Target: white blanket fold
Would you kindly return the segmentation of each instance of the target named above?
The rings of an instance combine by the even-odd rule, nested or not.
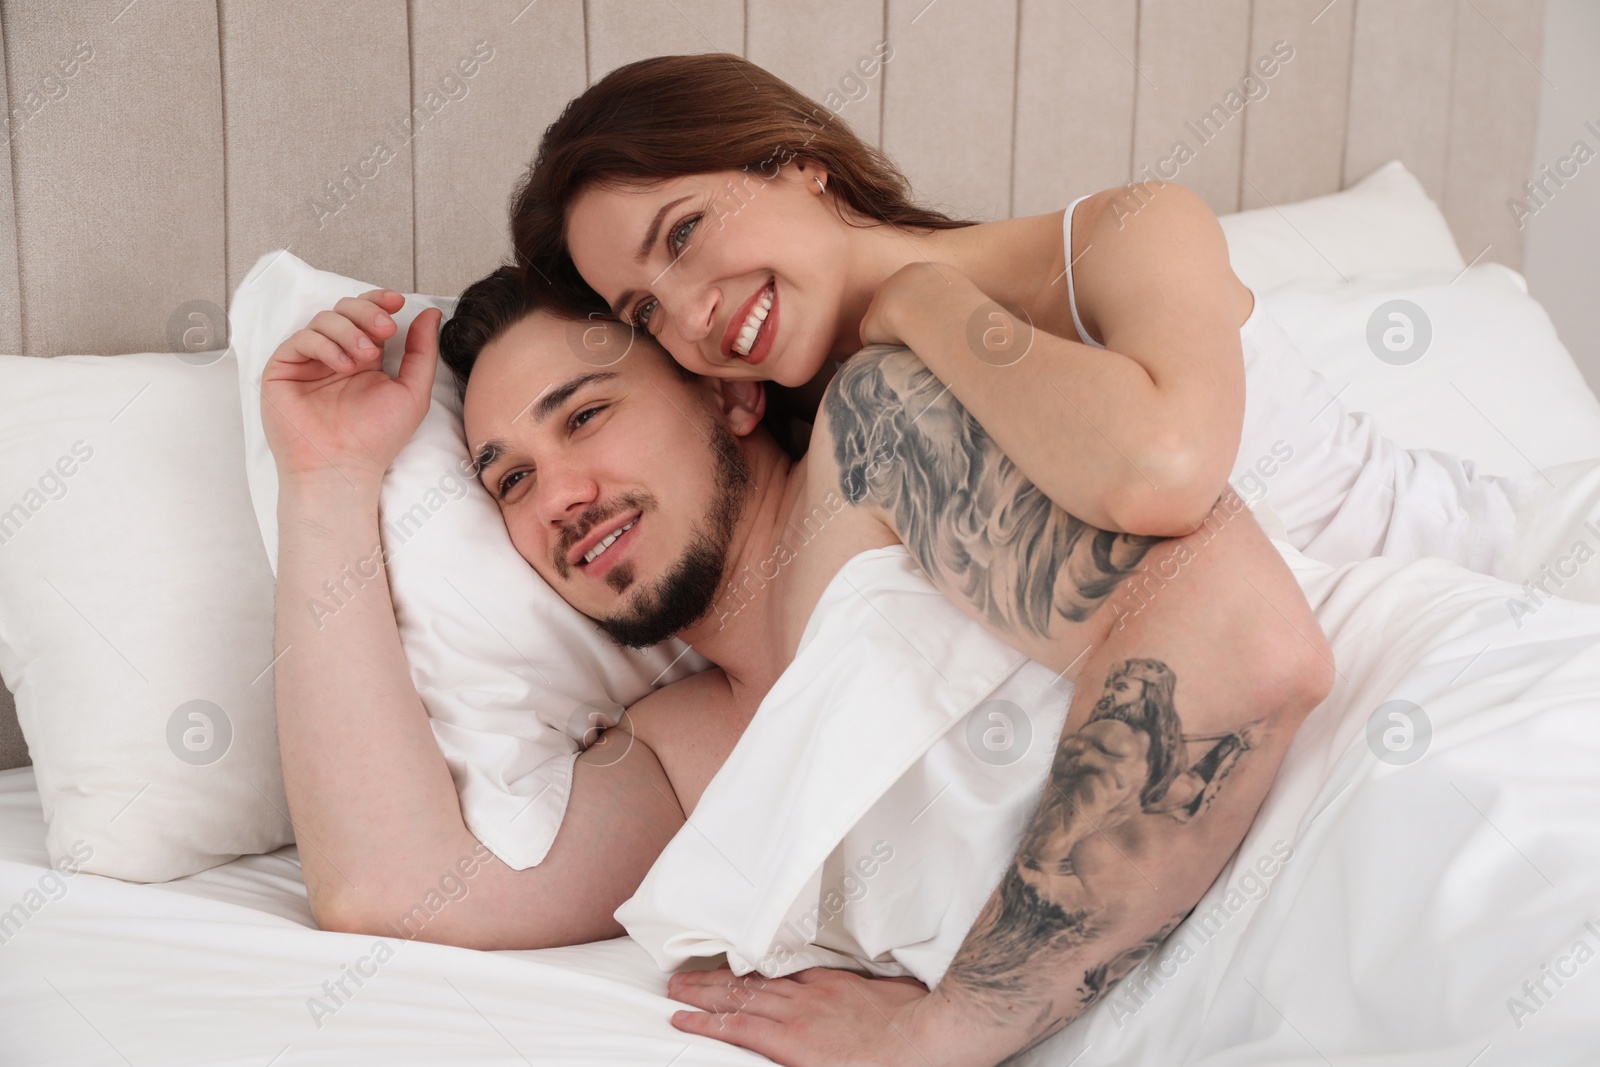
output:
[[[1600,607],[1554,599],[1519,619],[1506,610],[1519,588],[1438,560],[1372,560],[1333,569],[1278,543],[1330,639],[1339,673],[1333,692],[1304,722],[1239,852],[1167,941],[1073,1025],[1029,1055],[1028,1063],[1086,1062],[1223,1064],[1352,1063],[1463,1064],[1493,1046],[1483,1063],[1576,1063],[1599,1043],[1600,935]],[[782,677],[694,814],[617,917],[664,969],[725,951],[733,971],[779,975],[819,964],[938,981],[998,879],[1036,805],[1071,693],[937,594],[901,547],[864,552],[844,567],[817,606],[793,669]],[[1033,730],[1022,759],[1002,767],[980,743],[998,699]]]
[[[1015,847],[1037,800],[1065,718],[1073,687],[995,637],[934,589],[903,545],[863,552],[847,562],[825,590],[803,634],[796,659],[771,692],[693,814],[616,917],[666,970],[692,957],[726,953],[733,970],[774,976],[817,965],[864,967],[880,975],[913,974],[925,982],[937,981]]]

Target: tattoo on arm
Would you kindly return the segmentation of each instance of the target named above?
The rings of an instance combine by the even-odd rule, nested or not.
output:
[[[1152,954],[1155,950],[1187,916],[1192,909],[1186,909],[1175,914],[1159,929],[1132,947],[1104,962],[1086,970],[1076,1009],[1072,1014],[1056,1018],[1026,1045],[1000,1063],[997,1067],[1006,1067],[1019,1061],[1021,1057],[1038,1045],[1061,1030],[1079,1014],[1086,1011],[1119,981]]]
[[[1126,938],[1128,887],[1149,880],[1132,870],[1125,849],[1156,825],[1186,824],[1207,810],[1245,753],[1258,746],[1264,719],[1222,734],[1185,734],[1176,701],[1177,677],[1165,661],[1127,658],[1113,667],[1088,723],[1060,740],[1044,794],[1011,864],[940,982],[1003,1016],[1026,1022],[1031,1046],[1081,1014],[1158,946],[1187,913],[1187,908],[1131,947],[1112,945],[1107,937]],[[935,585],[974,608],[997,632],[1047,638],[1058,615],[1074,623],[1088,619],[1163,538],[1116,534],[1090,526],[1058,507],[1026,478],[941,382],[909,350],[885,346],[861,352],[840,368],[823,399],[844,498],[881,509]],[[1062,958],[1084,968],[1076,982],[1061,973]]]
[[[1029,962],[1041,954],[1068,952],[1090,945],[1118,920],[1114,885],[1107,885],[1107,874],[1126,878],[1126,860],[1098,858],[1088,846],[1097,838],[1111,841],[1142,819],[1169,819],[1186,824],[1209,805],[1245,753],[1258,746],[1263,720],[1254,720],[1229,733],[1186,736],[1176,706],[1176,675],[1162,660],[1131,658],[1113,668],[1088,723],[1064,738],[1054,759],[1044,798],[1010,867],[942,981],[1000,1002],[1031,998],[1041,984]],[[1084,971],[1075,1004],[1049,1004],[1048,1016],[1057,1023],[1046,1035],[1091,1006],[1106,990],[1152,952],[1188,911],[1184,910],[1148,939]]]
[[[931,371],[906,349],[886,348],[861,352],[841,368],[824,398],[843,495],[852,504],[868,503],[890,513],[900,538],[937,586],[960,593],[971,606],[1002,631],[1047,637],[1055,614],[1075,622],[1085,621],[1163,538],[1112,533],[1090,525],[1065,512],[1032,484]]]

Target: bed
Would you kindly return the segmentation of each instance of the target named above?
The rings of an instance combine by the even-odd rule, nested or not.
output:
[[[1225,3],[1203,13],[1166,1],[1010,5],[674,3],[380,4],[360,14],[312,3],[128,5],[118,2],[61,10],[9,3],[1,19],[12,183],[1,183],[0,350],[39,358],[91,352],[197,352],[227,345],[224,305],[261,253],[284,247],[317,266],[414,292],[454,293],[503,255],[505,194],[559,105],[609,69],[645,54],[718,48],[743,53],[815,95],[892,154],[934,203],[984,219],[1054,210],[1079,192],[1137,178],[1277,40],[1294,42],[1294,57],[1181,174],[1226,220],[1235,266],[1353,408],[1373,411],[1410,445],[1462,451],[1507,474],[1600,454],[1600,411],[1520,281],[1521,237],[1501,205],[1527,169],[1537,97],[1538,4]],[[1531,619],[1507,613],[1508,589],[1425,564],[1306,575],[1348,675],[1303,731],[1252,835],[1171,945],[1031,1063],[1582,1063],[1600,1002],[1600,834],[1595,833],[1599,612],[1543,601]],[[34,769],[5,695],[0,724],[0,935],[0,1058],[9,1063],[744,1063],[762,1058],[672,1030],[663,972],[628,938],[552,951],[486,953],[315,930],[292,846],[151,884],[52,869]],[[1401,296],[1429,308],[1450,361],[1380,368],[1359,340],[1373,306]],[[1365,735],[1372,710],[1401,697],[1433,711],[1432,761],[1385,763]],[[1380,210],[1322,196],[1356,186],[1393,159],[1428,203]],[[372,141],[399,122],[412,124],[397,162],[357,182]],[[897,48],[876,79],[851,72],[881,37]],[[482,41],[493,55],[470,77],[440,80]],[[18,606],[0,599],[0,638],[17,642]],[[1384,631],[1380,608],[1410,625]],[[1397,52],[1396,39],[1436,44]]]

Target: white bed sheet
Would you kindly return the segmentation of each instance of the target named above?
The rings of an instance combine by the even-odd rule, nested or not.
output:
[[[1025,1062],[1038,1067],[1117,1065],[1216,1067],[1591,1065],[1600,1061],[1600,605],[1555,600],[1517,621],[1505,606],[1519,588],[1439,560],[1368,560],[1334,569],[1279,544],[1329,639],[1339,674],[1331,694],[1302,724],[1244,842],[1192,913],[1146,963]],[[1043,767],[997,781],[968,738],[993,698],[1016,700],[1014,719],[1047,708],[1050,676],[1002,691],[1018,655],[1001,641],[940,615],[938,593],[895,565],[909,559],[900,545],[856,556],[822,598],[852,610],[809,627],[795,662],[827,676],[817,690],[774,688],[781,715],[751,725],[695,811],[695,832],[678,834],[617,918],[667,966],[706,951],[772,975],[817,961],[789,951],[805,916],[828,915],[826,945],[880,969],[936,982],[1001,874],[1034,806]],[[893,857],[842,902],[840,877],[877,837]],[[912,775],[886,735],[901,735],[927,754]],[[1046,757],[1053,750],[1059,715],[1031,738]],[[961,870],[951,872],[936,843],[959,842]],[[762,787],[780,762],[786,769],[776,794]],[[837,651],[856,642],[874,647],[870,658]],[[969,842],[982,831],[1001,839],[986,850]],[[856,629],[884,613],[884,633]]]
[[[1242,847],[1190,917],[1164,946],[1084,1017],[1023,1060],[1030,1065],[1473,1067],[1594,1064],[1600,1035],[1600,607],[1553,600],[1518,628],[1504,612],[1505,585],[1438,561],[1374,561],[1302,575],[1342,666],[1334,696],[1308,718]],[[690,1038],[671,1029],[663,976],[642,947],[627,938],[554,951],[487,953],[405,941],[320,1027],[307,1004],[347,967],[374,954],[375,938],[313,930],[293,847],[160,885],[137,885],[78,873],[58,895],[0,930],[0,1064],[270,1065],[376,1063],[740,1064],[766,1062],[733,1046]],[[0,773],[0,916],[47,875],[42,821],[30,769]],[[1382,763],[1367,738],[1370,711],[1398,698],[1425,706],[1434,730],[1424,756],[1408,766]]]
[[[5,923],[0,948],[0,1065],[120,1065],[290,1067],[326,1064],[488,1064],[743,1065],[770,1061],[733,1046],[683,1034],[670,1027],[670,1014],[684,1006],[665,998],[665,977],[638,944],[626,938],[547,951],[483,952],[389,938],[393,958],[377,963],[373,937],[319,931],[313,927],[295,849],[291,846],[164,884],[134,884],[82,873],[64,879],[65,891]],[[0,912],[24,900],[48,873],[42,816],[30,768],[0,772]],[[326,999],[321,986],[364,958],[370,975],[340,1005]],[[315,1018],[306,1001],[315,996],[337,1009]]]

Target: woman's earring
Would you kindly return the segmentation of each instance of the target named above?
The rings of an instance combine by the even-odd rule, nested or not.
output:
[[[826,193],[825,187],[820,176],[814,176],[814,179],[817,183],[819,187],[819,191],[824,194]]]

